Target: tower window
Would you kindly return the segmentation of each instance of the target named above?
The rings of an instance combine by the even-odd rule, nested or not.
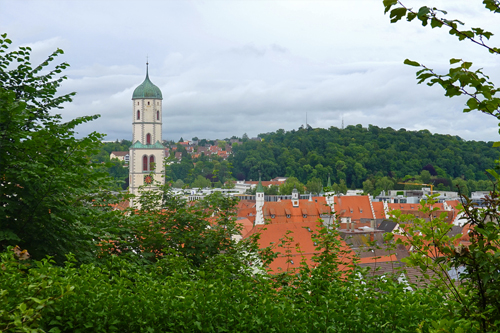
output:
[[[137,102],[137,105],[139,105],[139,102]]]
[[[148,133],[146,136],[146,144],[150,145],[151,143],[151,135]]]
[[[159,111],[157,111],[157,120],[159,120]]]
[[[137,110],[137,119],[140,120],[140,112],[141,111]]]
[[[143,158],[143,171],[148,171],[148,159],[146,155],[144,155]]]
[[[148,105],[150,105],[150,102],[148,100]]]
[[[154,155],[151,155],[149,159],[150,172],[151,171],[155,169],[155,160]]]

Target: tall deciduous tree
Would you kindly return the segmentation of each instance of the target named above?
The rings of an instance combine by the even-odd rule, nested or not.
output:
[[[63,123],[60,115],[54,115],[49,111],[62,107],[63,102],[69,102],[74,93],[57,96],[57,89],[66,76],[58,76],[68,65],[63,63],[50,70],[51,63],[63,50],[56,50],[40,65],[33,68],[30,62],[30,47],[24,47],[8,52],[8,46],[11,42],[4,33],[0,38],[0,241],[2,247],[16,244],[28,250],[34,258],[41,258],[47,255],[55,256],[56,260],[64,260],[64,254],[71,252],[79,254],[79,259],[84,260],[93,256],[98,248],[95,242],[112,223],[96,217],[110,212],[109,201],[103,201],[107,196],[104,190],[110,183],[109,177],[92,168],[89,157],[97,152],[102,135],[94,132],[82,139],[75,139],[74,130],[77,125],[93,120],[98,116],[82,117]]]

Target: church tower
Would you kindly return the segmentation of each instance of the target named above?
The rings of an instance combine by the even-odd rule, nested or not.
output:
[[[132,145],[129,152],[130,159],[129,166],[129,188],[131,193],[137,196],[139,193],[139,187],[146,185],[154,188],[155,183],[164,184],[164,154],[165,149],[162,143],[162,94],[159,88],[150,81],[148,71],[148,64],[147,64],[146,76],[145,80],[134,90],[132,98],[132,114],[133,134]]]

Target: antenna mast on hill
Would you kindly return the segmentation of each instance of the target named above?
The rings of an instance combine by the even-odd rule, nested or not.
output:
[[[307,113],[306,111],[306,129],[308,126]]]
[[[341,127],[343,131],[344,128],[344,122],[343,113],[342,116],[342,122]]]

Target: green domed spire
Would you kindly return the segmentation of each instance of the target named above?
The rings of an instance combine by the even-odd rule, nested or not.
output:
[[[162,94],[159,88],[150,81],[148,73],[148,62],[147,64],[147,68],[146,77],[143,83],[140,85],[134,90],[132,99],[141,99],[145,98],[162,99]]]
[[[264,189],[262,184],[261,181],[260,171],[259,173],[259,181],[257,186],[256,193],[258,192],[259,193],[264,193]]]

